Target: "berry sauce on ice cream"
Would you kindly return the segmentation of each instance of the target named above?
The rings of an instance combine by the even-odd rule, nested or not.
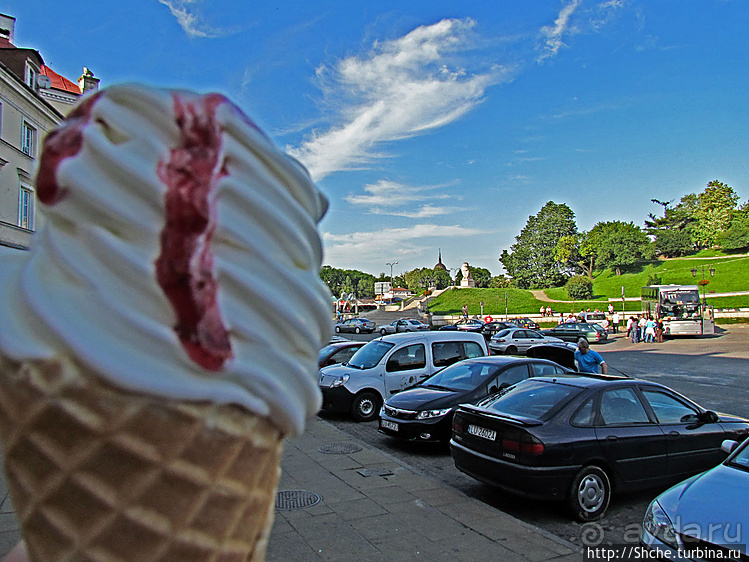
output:
[[[215,119],[216,106],[228,102],[222,95],[205,96],[193,104],[174,94],[174,102],[176,121],[180,130],[180,146],[172,149],[168,161],[159,163],[158,175],[167,187],[166,198],[166,222],[161,235],[161,253],[155,262],[157,279],[172,305],[177,317],[175,330],[188,355],[207,370],[219,370],[232,355],[228,332],[223,323],[217,301],[217,283],[213,273],[213,257],[211,246],[215,225],[215,188],[220,177],[227,174],[220,159],[221,149],[221,130]]]

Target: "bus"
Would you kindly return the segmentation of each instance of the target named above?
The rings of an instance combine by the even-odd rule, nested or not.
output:
[[[700,299],[699,287],[695,285],[672,285],[653,285],[642,288],[642,312],[647,315],[663,321],[664,327],[664,335],[672,336],[691,335],[710,335],[714,333],[714,320],[712,307],[706,306]]]

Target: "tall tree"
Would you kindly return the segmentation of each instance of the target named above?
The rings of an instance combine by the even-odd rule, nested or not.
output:
[[[537,215],[529,217],[525,227],[515,239],[516,243],[511,246],[510,251],[504,250],[499,258],[508,274],[513,278],[513,283],[520,288],[543,288],[563,285],[566,278],[564,265],[555,259],[555,248],[562,237],[577,234],[574,212],[565,204],[559,204],[549,201],[542,208]]]
[[[570,273],[574,274],[581,272],[586,275],[592,283],[593,277],[595,254],[595,250],[589,240],[588,233],[584,232],[576,235],[572,235],[562,236],[555,247],[554,254],[556,261],[566,265],[570,268]]]
[[[706,189],[698,195],[698,200],[694,215],[695,222],[694,227],[694,238],[699,246],[712,248],[718,246],[718,236],[730,227],[736,205],[739,199],[733,188],[717,180],[713,180],[707,184]]]
[[[621,268],[653,257],[654,249],[645,232],[631,222],[627,223],[619,221],[598,222],[588,234],[589,241],[595,250],[595,263],[598,268],[610,268],[615,271],[617,275],[621,275]]]

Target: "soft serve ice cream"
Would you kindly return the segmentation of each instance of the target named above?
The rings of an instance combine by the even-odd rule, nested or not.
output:
[[[0,353],[18,362],[67,357],[92,370],[118,388],[180,400],[236,404],[272,420],[284,434],[299,434],[306,418],[318,411],[320,400],[316,379],[317,352],[330,336],[330,297],[319,276],[322,253],[316,225],[326,211],[326,200],[315,188],[302,166],[279,150],[246,116],[222,96],[152,89],[134,85],[114,86],[87,99],[46,139],[37,177],[37,195],[46,208],[47,221],[33,237],[31,253],[5,250],[0,255]]]

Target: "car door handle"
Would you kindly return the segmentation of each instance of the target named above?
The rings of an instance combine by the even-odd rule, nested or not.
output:
[[[673,437],[677,437],[681,435],[680,434],[679,432],[674,430],[669,432],[669,436]]]
[[[619,438],[615,435],[610,435],[606,437],[607,441],[617,441],[618,439]]]

